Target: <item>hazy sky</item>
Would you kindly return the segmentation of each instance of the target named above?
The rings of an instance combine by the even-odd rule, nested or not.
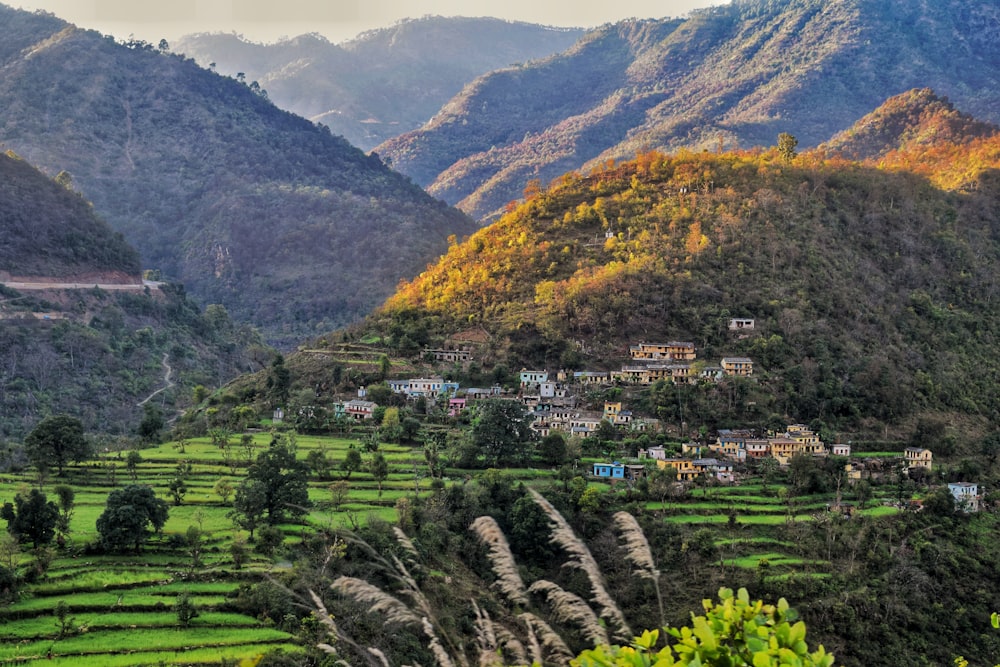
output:
[[[491,16],[548,25],[590,27],[627,18],[655,18],[682,16],[693,8],[724,4],[729,0],[631,0],[624,2],[588,0],[346,0],[0,0],[6,4],[28,10],[42,9],[83,28],[91,28],[121,38],[131,35],[154,43],[163,37],[169,40],[190,32],[208,31],[237,32],[252,40],[267,42],[308,32],[318,32],[335,42],[345,41],[368,29],[390,25],[400,19],[430,15],[453,16]]]

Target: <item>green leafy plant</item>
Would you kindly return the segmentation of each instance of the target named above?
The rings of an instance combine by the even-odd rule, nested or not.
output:
[[[728,667],[776,667],[780,665],[794,665],[800,667],[831,667],[835,659],[821,647],[811,652],[805,640],[806,628],[783,598],[775,605],[766,605],[761,600],[751,601],[746,590],[742,588],[736,593],[726,587],[719,591],[720,603],[704,600],[704,616],[693,616],[691,627],[663,628],[673,642],[659,649],[660,631],[646,630],[628,646],[602,646],[582,652],[571,664],[575,667],[670,667],[677,665]]]

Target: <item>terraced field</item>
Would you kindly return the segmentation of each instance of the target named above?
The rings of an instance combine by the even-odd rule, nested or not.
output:
[[[20,600],[0,609],[0,664],[34,664],[75,666],[237,664],[277,647],[292,652],[301,650],[290,633],[261,620],[226,610],[240,583],[262,580],[275,566],[271,559],[251,552],[249,560],[238,569],[229,551],[234,539],[246,539],[246,532],[234,529],[229,507],[212,489],[222,476],[235,485],[245,472],[245,464],[234,471],[224,460],[222,451],[206,438],[187,441],[182,450],[175,442],[140,451],[142,461],[130,472],[124,454],[107,454],[98,461],[69,467],[63,477],[46,479],[41,487],[52,500],[54,484],[71,484],[76,495],[69,542],[36,583],[26,586]],[[371,474],[359,471],[350,475],[348,499],[334,509],[329,488],[333,480],[311,480],[309,493],[315,507],[305,522],[320,527],[351,527],[375,517],[395,521],[394,503],[401,497],[429,491],[430,480],[414,472],[414,464],[423,460],[419,451],[385,444],[380,449],[390,462],[391,472],[380,495]],[[168,485],[181,461],[191,464],[181,505],[172,507],[161,535],[155,536],[140,555],[118,556],[101,554],[89,546],[97,540],[95,524],[111,491],[129,483],[149,484],[160,496],[170,501]],[[338,465],[352,440],[297,436],[298,457],[305,458],[311,450],[321,448]],[[16,493],[26,493],[38,480],[27,474],[0,478],[0,502],[11,500]],[[200,563],[195,564],[183,539],[190,526],[197,526],[204,536]],[[186,626],[179,623],[175,603],[185,594],[199,612]],[[288,540],[298,539],[303,526],[283,526]],[[20,554],[20,572],[33,568],[32,554]],[[270,434],[252,436],[258,452],[268,445]]]
[[[88,666],[141,665],[236,665],[274,648],[301,652],[289,627],[238,613],[231,603],[240,584],[258,582],[282,567],[268,556],[250,551],[238,567],[231,550],[235,541],[247,542],[248,533],[234,528],[230,507],[214,489],[221,478],[236,487],[250,462],[272,440],[269,433],[253,433],[239,461],[204,437],[140,450],[141,462],[129,468],[126,453],[105,452],[98,460],[66,468],[65,475],[41,480],[41,488],[52,498],[55,484],[70,484],[76,493],[69,541],[16,602],[0,609],[0,663]],[[776,538],[787,523],[829,520],[831,496],[789,497],[774,484],[698,489],[670,502],[647,502],[644,507],[665,522],[712,530],[720,567],[751,569],[766,578],[827,577],[830,564],[801,554],[796,544]],[[281,526],[287,543],[301,539],[305,529],[353,528],[375,518],[395,522],[397,501],[432,492],[421,449],[383,443],[380,448],[391,469],[381,488],[364,468],[346,478],[338,468],[356,439],[297,435],[294,442],[299,460],[316,451],[323,451],[332,464],[328,479],[310,478],[309,495],[314,507],[301,524]],[[146,544],[141,554],[126,556],[105,555],[91,545],[97,541],[95,525],[111,491],[130,483],[146,484],[172,503],[168,486],[180,467],[190,466],[185,479],[186,492],[178,505],[171,504],[169,518],[161,533]],[[32,472],[0,478],[0,504],[39,485],[36,474]],[[526,468],[506,471],[525,485],[542,487],[553,480],[553,470]],[[185,626],[178,620],[177,603],[184,595],[200,613]],[[196,563],[185,537],[192,526],[199,530],[203,540]],[[861,513],[879,515],[897,511],[875,499]],[[22,553],[18,572],[30,574],[35,565],[31,553]],[[330,489],[334,482],[347,484],[347,495],[337,499]],[[451,470],[451,479],[465,481],[478,471]],[[605,492],[614,487],[592,479],[588,485]]]

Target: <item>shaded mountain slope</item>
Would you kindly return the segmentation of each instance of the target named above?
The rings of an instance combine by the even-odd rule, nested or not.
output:
[[[411,274],[445,247],[448,234],[465,234],[474,224],[460,213],[431,198],[406,179],[320,127],[275,107],[250,86],[199,68],[193,61],[157,52],[145,43],[118,44],[95,33],[0,6],[0,23],[9,37],[0,46],[0,141],[52,174],[65,169],[99,214],[141,251],[144,263],[184,282],[199,300],[224,304],[234,318],[258,325],[272,340],[285,343],[356,319],[389,294],[400,277]]]
[[[160,389],[153,404],[166,418],[189,404],[194,385],[219,386],[240,372],[255,369],[268,356],[258,334],[248,327],[234,325],[223,308],[214,305],[202,313],[177,284],[142,288],[138,253],[96,216],[87,201],[48,178],[22,160],[0,154],[0,280],[53,281],[138,285],[134,291],[106,291],[100,288],[16,290],[0,284],[0,439],[21,437],[47,414],[66,413],[80,418],[88,430],[99,431],[109,437],[133,435],[144,413],[141,401]],[[16,463],[7,449],[0,447],[0,471]]]
[[[727,5],[699,11],[684,21],[632,21],[597,29],[567,52],[523,68],[492,73],[467,86],[428,126],[385,143],[376,150],[428,189],[479,218],[493,217],[509,201],[519,197],[528,179],[552,180],[569,169],[589,168],[610,159],[628,159],[642,150],[772,145],[780,132],[792,132],[803,146],[814,146],[848,127],[887,98],[913,88],[930,87],[981,119],[999,122],[1000,10],[991,2],[920,4],[891,0],[848,0],[844,2],[738,0]],[[574,73],[553,87],[561,70]]]
[[[496,340],[510,341],[510,366],[582,364],[612,368],[628,357],[627,346],[638,341],[693,340],[706,361],[733,354],[754,358],[766,412],[853,427],[871,418],[892,422],[924,411],[951,410],[989,417],[998,409],[989,386],[998,371],[996,345],[1000,218],[996,209],[999,138],[979,142],[977,184],[962,194],[942,190],[921,176],[806,154],[787,164],[775,150],[732,154],[682,153],[672,157],[653,153],[582,176],[570,174],[449,251],[438,263],[402,287],[368,324],[373,330],[401,335],[420,328],[444,335],[478,323]],[[729,317],[755,317],[758,335],[735,341],[726,330]]]
[[[141,267],[138,253],[104,222],[96,217],[89,203],[63,185],[52,180],[16,156],[0,154],[0,226],[3,230],[3,242],[0,246],[0,277],[81,279],[86,277],[97,282],[140,282]]]
[[[365,33],[345,43],[333,45],[319,35],[305,35],[271,44],[253,44],[234,34],[197,34],[184,37],[173,45],[175,51],[188,55],[204,66],[215,63],[217,71],[231,76],[241,72],[264,87],[276,105],[329,127],[366,151],[394,136],[420,127],[469,81],[486,72],[515,63],[544,57],[568,48],[584,31],[577,29],[560,29],[490,18],[423,17]]]

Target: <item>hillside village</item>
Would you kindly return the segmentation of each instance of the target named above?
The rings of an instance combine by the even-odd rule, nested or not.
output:
[[[517,387],[467,387],[437,375],[385,380],[392,394],[408,402],[424,401],[435,404],[450,418],[456,418],[486,399],[510,400],[522,404],[532,432],[542,439],[554,433],[582,441],[613,429],[623,435],[654,434],[663,431],[664,425],[656,418],[634,412],[623,400],[604,400],[602,410],[587,409],[587,390],[617,387],[647,387],[659,382],[678,384],[716,383],[728,378],[755,380],[753,359],[740,356],[726,356],[715,365],[699,359],[694,342],[670,341],[663,343],[639,342],[628,347],[629,357],[618,371],[520,369]],[[672,470],[677,482],[687,485],[707,480],[715,484],[737,484],[751,473],[759,472],[761,461],[770,460],[778,467],[787,468],[796,456],[843,458],[846,484],[853,484],[861,480],[882,480],[889,471],[903,470],[909,477],[927,475],[933,468],[933,452],[923,447],[906,447],[900,457],[853,456],[851,443],[826,443],[806,424],[788,424],[786,428],[763,432],[748,428],[719,429],[711,440],[706,433],[699,441],[686,441],[677,449],[662,444],[639,449],[631,459],[592,461],[588,470],[593,479],[632,483],[649,474],[650,466]],[[334,404],[333,417],[362,423],[377,416],[379,404],[368,398],[368,389],[362,387],[357,398]],[[478,352],[472,343],[450,347],[424,349],[423,358],[430,362],[464,366],[474,361]],[[958,506],[977,512],[983,491],[972,482],[953,482],[948,487]],[[754,334],[755,320],[747,318],[732,318],[727,328],[737,340]]]

